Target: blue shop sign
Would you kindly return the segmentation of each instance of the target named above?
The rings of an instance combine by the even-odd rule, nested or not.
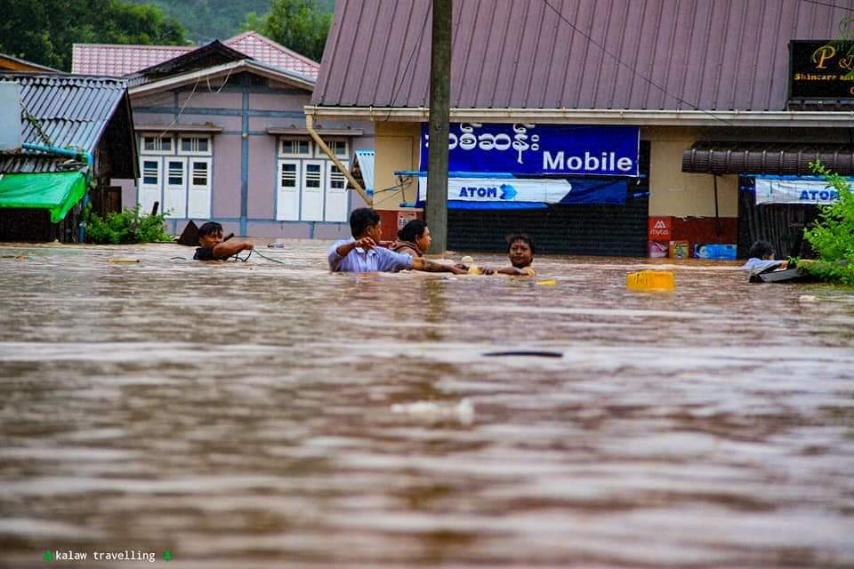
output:
[[[639,176],[638,160],[640,135],[638,126],[588,126],[564,125],[451,123],[449,135],[449,170],[453,172],[514,174],[519,175],[572,175]],[[422,124],[421,143],[421,171],[427,171],[429,144],[429,124]]]

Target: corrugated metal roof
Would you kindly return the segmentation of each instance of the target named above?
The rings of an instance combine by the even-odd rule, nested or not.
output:
[[[811,2],[802,0],[454,0],[451,107],[458,108],[592,109],[761,111],[786,109],[789,41],[793,39],[831,39],[837,37],[839,23],[853,14],[854,0]],[[429,102],[431,3],[424,0],[338,0],[312,104],[324,106],[427,107]]]
[[[164,46],[101,44],[74,44],[72,55],[72,73],[78,73],[119,77],[131,74],[196,50],[199,46]],[[221,42],[247,56],[272,67],[289,70],[316,79],[320,67],[318,63],[279,44],[253,31],[248,31]]]
[[[127,82],[117,79],[66,75],[2,74],[0,79],[17,82],[21,87],[22,108],[36,120],[23,122],[23,142],[43,145],[48,144],[62,148],[71,147],[93,152],[104,133],[108,123],[127,92]],[[54,171],[63,160],[41,158],[39,154],[24,153],[15,155],[7,154],[0,159],[0,171]]]
[[[138,71],[125,77],[131,87],[156,80],[168,76],[222,64],[246,59],[246,55],[228,46],[217,40],[213,40],[209,43],[196,49]]]
[[[370,195],[372,195],[374,191],[374,174],[375,152],[371,150],[358,150],[354,152],[356,160],[366,192]]]

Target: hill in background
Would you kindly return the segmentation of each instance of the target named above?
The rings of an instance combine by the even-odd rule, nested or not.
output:
[[[187,38],[195,44],[205,43],[214,39],[225,39],[239,33],[249,13],[254,12],[260,16],[268,12],[271,5],[271,0],[128,0],[136,4],[153,4],[161,8],[166,14],[175,18],[187,31]],[[327,12],[333,12],[335,0],[313,0],[316,7]]]

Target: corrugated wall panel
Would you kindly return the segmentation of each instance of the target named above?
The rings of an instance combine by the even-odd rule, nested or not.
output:
[[[470,211],[448,210],[448,247],[456,251],[470,251],[501,252],[506,251],[505,237],[510,233],[525,232],[534,239],[538,254],[559,254],[645,257],[647,253],[647,233],[648,199],[632,199],[624,206],[587,205],[567,206],[555,206],[545,210],[501,212],[495,211]]]

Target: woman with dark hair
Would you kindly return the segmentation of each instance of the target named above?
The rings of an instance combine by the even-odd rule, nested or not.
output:
[[[431,244],[432,240],[429,229],[424,221],[419,219],[415,219],[408,222],[398,233],[398,240],[393,243],[390,247],[391,250],[398,253],[404,253],[414,257],[422,257],[429,248]]]

